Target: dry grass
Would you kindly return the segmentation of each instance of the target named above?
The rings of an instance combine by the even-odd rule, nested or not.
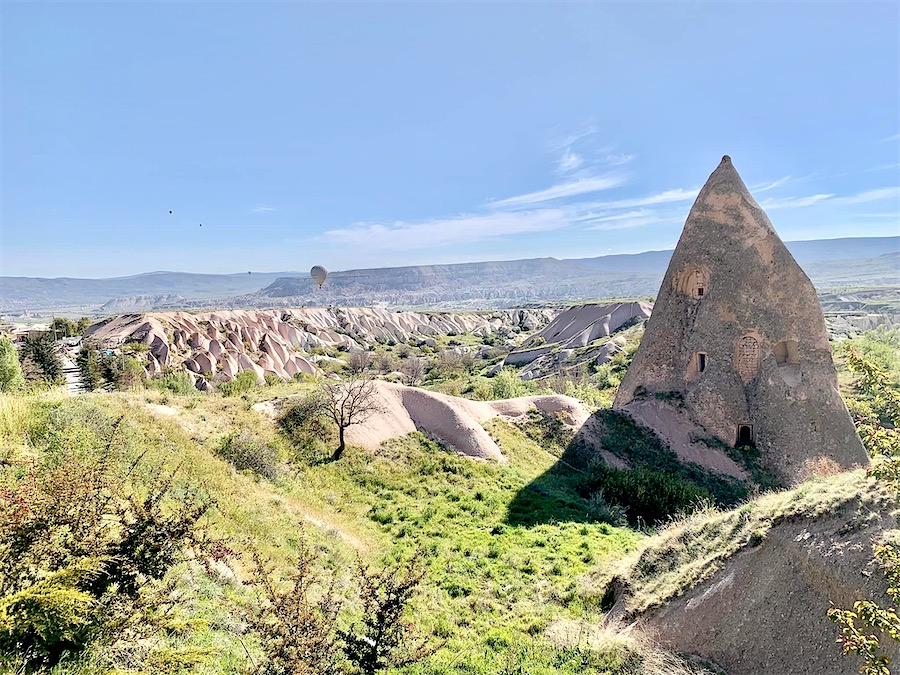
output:
[[[843,507],[852,507],[864,511],[881,511],[894,505],[891,495],[860,469],[823,478],[815,478],[791,490],[768,494],[730,511],[721,512],[714,508],[705,508],[675,521],[645,541],[639,549],[622,560],[612,568],[608,567],[581,579],[584,597],[594,600],[602,598],[612,578],[618,577],[626,583],[626,610],[631,615],[636,615],[680,595],[720,570],[728,559],[743,548],[760,543],[772,527],[786,519],[794,517],[812,519],[829,514]]]
[[[561,619],[552,623],[545,632],[548,641],[558,648],[583,649],[595,652],[607,652],[616,653],[627,658],[631,655],[636,657],[632,672],[644,675],[706,675],[716,672],[704,666],[689,662],[679,656],[660,647],[651,634],[639,625],[633,623],[628,625],[618,622],[612,621],[601,624],[591,623],[584,620]]]

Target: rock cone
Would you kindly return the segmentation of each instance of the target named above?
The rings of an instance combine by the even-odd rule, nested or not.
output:
[[[844,467],[867,463],[867,458],[839,392],[823,315],[812,283],[783,244],[762,208],[753,199],[727,155],[702,188],[691,210],[665,276],[638,352],[618,391],[615,403],[643,422],[649,407],[674,406],[696,426],[696,439],[716,439],[731,446],[756,446],[763,462],[785,484],[794,481],[807,461],[824,455]],[[662,437],[667,437],[666,428],[654,428]]]

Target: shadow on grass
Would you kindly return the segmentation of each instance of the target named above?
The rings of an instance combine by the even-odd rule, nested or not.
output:
[[[557,463],[522,489],[508,506],[507,522],[512,525],[530,526],[556,522],[605,522],[622,525],[625,518],[633,526],[643,527],[656,525],[679,513],[691,510],[706,503],[729,507],[747,499],[750,485],[695,464],[682,462],[674,452],[650,430],[637,423],[627,414],[611,410],[601,410],[570,439]],[[613,468],[599,460],[599,446],[622,460],[629,468]],[[546,448],[549,436],[541,438],[541,429],[532,428],[529,435],[534,442]],[[548,420],[548,433],[557,431],[553,421]]]

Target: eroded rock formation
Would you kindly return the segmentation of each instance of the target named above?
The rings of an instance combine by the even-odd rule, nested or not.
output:
[[[433,336],[471,334],[479,337],[506,336],[539,328],[556,316],[557,310],[508,310],[489,313],[439,313],[395,312],[372,308],[305,308],[261,311],[228,310],[202,313],[172,312],[123,315],[95,324],[87,335],[109,346],[130,342],[144,343],[148,348],[147,369],[151,376],[168,370],[186,368],[200,381],[233,379],[240,371],[252,370],[260,380],[269,374],[285,379],[300,373],[315,373],[316,368],[308,353],[313,349],[335,347],[347,351],[363,351],[374,343],[433,342]]]
[[[785,484],[793,481],[806,460],[823,454],[845,467],[867,463],[867,458],[839,392],[825,322],[813,285],[787,249],[726,155],[705,184],[691,210],[665,276],[638,352],[618,391],[615,403],[668,439],[666,425],[655,425],[645,409],[671,405],[695,427],[697,438],[709,437],[733,446],[755,445],[761,452],[763,461]]]

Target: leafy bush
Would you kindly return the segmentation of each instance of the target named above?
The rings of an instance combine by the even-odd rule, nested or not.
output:
[[[93,340],[85,340],[82,344],[81,348],[76,358],[76,362],[79,368],[81,374],[82,380],[89,391],[93,391],[101,386],[103,382],[103,368],[100,357],[98,353],[98,346]]]
[[[293,400],[278,419],[278,424],[281,430],[288,438],[296,453],[296,459],[308,463],[317,463],[330,454],[328,449],[336,440],[336,430],[333,422],[326,412],[326,402],[323,398],[321,392],[316,392]]]
[[[102,356],[100,362],[103,378],[117,389],[122,390],[128,390],[141,386],[145,380],[146,374],[142,361],[138,358],[123,354]]]
[[[237,396],[250,391],[257,387],[258,381],[256,373],[251,370],[242,370],[232,381],[223,383],[218,387],[223,396]]]
[[[0,391],[9,393],[21,390],[25,386],[25,381],[15,348],[11,341],[6,337],[0,337]]]
[[[521,380],[516,370],[512,368],[503,368],[491,381],[491,393],[493,399],[505,399],[528,395],[533,392],[533,388]]]
[[[136,492],[130,480],[140,461],[133,462],[128,472],[116,470],[116,443],[121,420],[113,422],[89,409],[83,418],[51,417],[44,461],[0,468],[0,660],[13,661],[27,671],[43,666],[53,666],[70,653],[78,653],[96,641],[114,642],[125,636],[136,641],[161,621],[172,600],[161,579],[180,560],[187,545],[199,538],[198,522],[210,504],[193,489],[181,487],[175,499],[175,475],[158,470],[156,479]]]
[[[178,372],[168,373],[162,376],[147,380],[146,385],[163,392],[170,392],[177,395],[189,395],[199,393],[194,385],[192,376],[186,371],[176,371]]]
[[[256,436],[252,431],[245,429],[241,431],[229,434],[218,449],[218,453],[225,459],[232,463],[238,470],[249,470],[269,479],[274,479],[279,475],[278,455],[277,450],[268,443]]]
[[[706,490],[676,475],[651,469],[645,464],[633,469],[617,469],[598,463],[592,467],[588,484],[592,497],[592,505],[596,508],[601,505],[619,506],[627,515],[628,522],[634,525],[654,526],[668,520],[674,515],[689,511],[703,502],[712,501],[712,495]]]

